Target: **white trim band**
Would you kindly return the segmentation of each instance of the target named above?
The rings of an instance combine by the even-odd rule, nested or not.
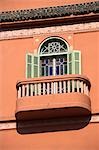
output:
[[[20,38],[24,38],[33,37],[34,35],[47,34],[52,33],[67,32],[81,32],[99,30],[99,22],[94,22],[90,23],[85,23],[81,24],[67,25],[60,26],[50,27],[41,28],[29,29],[25,29],[10,31],[4,31],[0,32],[0,40],[13,39]]]
[[[0,130],[7,130],[12,129],[16,129],[16,122],[12,122],[10,123],[0,123]],[[99,123],[99,115],[93,115],[91,118],[90,123]],[[83,120],[79,120],[79,122],[85,122]],[[71,123],[75,122],[71,120]],[[77,122],[78,122],[78,121],[77,120]]]

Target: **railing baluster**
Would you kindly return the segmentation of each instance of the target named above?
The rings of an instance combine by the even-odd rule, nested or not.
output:
[[[38,86],[38,95],[41,95],[41,83],[39,83]]]
[[[49,94],[51,94],[51,83],[53,82],[49,82]]]
[[[36,97],[37,93],[37,84],[34,84],[34,94]]]
[[[48,96],[50,92],[49,89],[50,91],[49,83],[48,81],[47,86],[47,92]]]
[[[89,92],[87,84],[86,87],[86,95],[89,95]]]
[[[89,92],[88,87],[85,82],[84,87],[84,94],[89,95]]]
[[[18,98],[22,97],[21,96],[21,86],[19,86],[18,93]]]
[[[72,80],[72,92],[76,91],[75,90],[75,82],[76,81]]]
[[[67,92],[70,93],[70,80],[68,80],[67,83]]]
[[[45,95],[45,83],[43,83],[43,95]]]
[[[33,96],[33,84],[30,84],[30,96]]]
[[[64,93],[66,93],[66,81],[63,81],[63,87],[64,91],[63,89]]]
[[[55,86],[56,90],[55,91],[57,95],[58,92],[58,82],[55,82]]]
[[[53,82],[51,82],[51,94],[53,94]]]
[[[81,89],[81,93],[85,92],[84,91],[83,81],[81,81],[80,84]]]
[[[79,92],[80,84],[79,80],[77,80],[77,92]]]
[[[66,94],[68,91],[68,84],[66,79]]]
[[[59,92],[62,93],[62,81],[59,81]]]
[[[86,84],[84,82],[84,94],[86,94]]]
[[[56,94],[56,82],[54,82],[53,85],[53,94]]]
[[[25,85],[23,83],[22,88],[22,97],[26,96],[25,95]]]
[[[26,96],[29,96],[29,84],[27,84],[26,87]]]

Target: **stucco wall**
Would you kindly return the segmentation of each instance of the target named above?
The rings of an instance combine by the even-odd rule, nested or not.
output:
[[[89,150],[87,149],[94,150],[98,150],[99,148],[99,143],[98,139],[99,133],[99,125],[97,124],[89,124],[89,125],[82,129],[78,130],[59,132],[53,132],[37,134],[33,134],[21,135],[16,132],[16,130],[9,130],[1,131],[0,134],[0,149],[3,150],[40,150],[64,150],[68,149],[73,150]]]
[[[99,77],[98,79],[99,71],[98,67],[99,61],[99,50],[98,52],[99,46],[99,41],[98,43],[99,37],[99,32],[93,31],[95,32],[91,32],[71,33],[65,32],[49,34],[40,35],[40,34],[33,36],[33,38],[14,39],[10,40],[6,40],[0,41],[0,53],[1,61],[0,65],[1,65],[0,69],[1,74],[0,81],[1,93],[1,97],[0,114],[0,118],[1,120],[5,120],[14,119],[15,112],[16,106],[16,85],[17,81],[22,79],[25,78],[25,73],[26,61],[25,63],[26,53],[29,52],[38,51],[39,46],[42,41],[47,37],[52,36],[59,36],[64,38],[70,45],[73,49],[80,50],[82,54],[82,74],[86,75],[90,80],[92,85],[90,94],[92,107],[92,113],[98,113],[99,111],[99,100],[98,102],[99,96],[98,90],[99,88]]]

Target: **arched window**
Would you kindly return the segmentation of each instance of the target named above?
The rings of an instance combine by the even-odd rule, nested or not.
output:
[[[50,37],[48,38],[42,42],[39,48],[38,53],[39,54],[35,55],[28,53],[26,56],[26,77],[29,78],[37,77],[42,76],[54,76],[58,75],[73,74],[80,74],[81,72],[81,55],[80,51],[71,51],[69,50],[69,46],[67,42],[63,39],[59,37]]]
[[[40,56],[49,55],[57,55],[58,54],[59,55],[64,53],[64,54],[68,51],[69,47],[67,43],[66,44],[66,40],[65,42],[62,38],[56,37],[49,37],[51,38],[46,38],[48,39],[44,40],[44,42],[42,42],[41,46],[40,44],[39,52]]]

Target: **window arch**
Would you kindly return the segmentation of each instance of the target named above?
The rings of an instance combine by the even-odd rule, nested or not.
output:
[[[54,55],[58,54],[58,56],[61,52],[61,54],[65,53],[69,51],[69,46],[67,42],[63,39],[59,37],[50,37],[46,39],[41,43],[41,44],[39,48],[39,52],[38,50],[40,56],[44,55],[42,56],[47,55]]]
[[[63,39],[59,37],[50,37],[46,39],[40,44],[38,51],[38,53],[39,54],[35,55],[28,53],[26,56],[26,77],[29,78],[37,77],[42,76],[54,76],[58,75],[73,74],[81,74],[81,52],[76,50],[70,51],[68,43]]]

